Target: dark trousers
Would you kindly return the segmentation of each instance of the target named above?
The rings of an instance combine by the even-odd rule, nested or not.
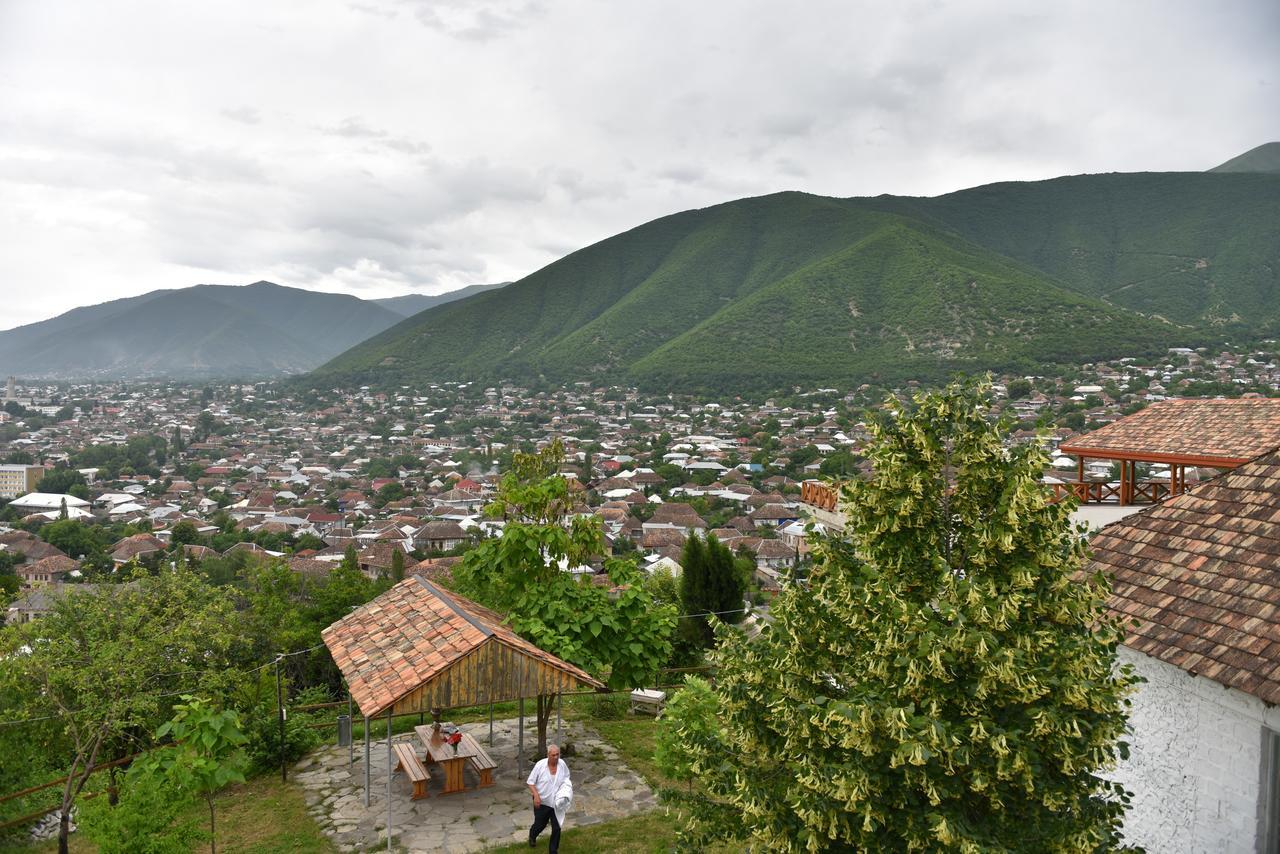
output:
[[[545,828],[549,820],[552,827],[549,850],[550,854],[557,854],[561,830],[553,808],[545,803],[540,806],[534,808],[534,821],[529,832],[531,844]]]

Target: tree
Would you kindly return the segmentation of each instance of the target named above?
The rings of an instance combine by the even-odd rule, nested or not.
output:
[[[173,526],[170,535],[170,541],[173,546],[179,548],[185,545],[199,543],[200,539],[199,531],[193,521],[188,520],[184,520]]]
[[[76,486],[87,487],[84,475],[77,470],[66,468],[55,468],[47,472],[37,484],[35,491],[54,494],[72,494],[71,489]]]
[[[39,532],[42,539],[72,557],[81,558],[101,552],[103,544],[98,538],[106,533],[100,528],[84,524],[78,520],[60,518],[41,527]]]
[[[216,816],[214,795],[231,782],[244,782],[248,762],[243,747],[247,739],[241,729],[238,714],[231,710],[218,710],[208,703],[196,697],[184,695],[172,718],[160,726],[154,735],[159,740],[171,735],[174,744],[152,752],[142,761],[148,773],[166,780],[179,789],[191,792],[203,798],[208,806],[211,854],[216,854]]]
[[[241,647],[238,616],[225,590],[206,586],[195,575],[181,568],[154,576],[137,576],[128,584],[108,585],[56,597],[49,613],[42,620],[0,629],[0,694],[12,696],[16,717],[55,717],[68,746],[66,776],[60,800],[59,852],[66,853],[71,808],[96,766],[122,747],[122,740],[131,733],[148,732],[165,718],[175,687],[214,689],[233,677],[228,671]]]
[[[404,553],[401,549],[397,548],[392,551],[391,566],[391,580],[396,583],[403,580],[405,568]]]
[[[1032,385],[1030,381],[1026,379],[1016,379],[1010,381],[1007,386],[1007,393],[1010,400],[1024,399],[1030,396],[1032,392]]]
[[[106,797],[93,799],[82,804],[78,821],[80,830],[97,848],[99,854],[184,854],[193,850],[206,836],[188,812],[197,803],[191,792],[177,790],[158,775],[147,773],[145,763],[135,762],[123,777],[118,804],[111,805]]]
[[[742,611],[745,592],[745,582],[730,550],[712,534],[708,534],[704,542],[700,536],[691,535],[686,541],[682,555],[681,589],[681,604],[684,614],[680,627],[680,636],[686,643],[705,649],[713,644],[714,638],[711,626],[713,621],[738,622],[744,617]]]
[[[635,688],[649,681],[670,653],[675,608],[656,605],[633,561],[610,559],[604,564],[615,593],[561,569],[583,565],[605,550],[603,535],[597,518],[573,514],[573,501],[566,479],[558,475],[564,453],[558,440],[540,454],[516,453],[489,512],[507,517],[501,537],[486,540],[468,552],[454,572],[454,587],[463,595],[505,614],[513,630],[538,646],[594,674],[614,688]],[[538,752],[546,752],[546,729],[554,706],[552,695],[537,696]]]
[[[917,396],[911,408],[890,401],[888,417],[872,427],[872,476],[844,488],[848,540],[820,540],[808,585],[786,588],[770,608],[775,621],[753,641],[725,632],[716,653],[715,731],[669,709],[663,725],[684,745],[689,770],[702,784],[693,792],[668,792],[692,818],[688,842],[731,837],[766,850],[1082,851],[1115,848],[1128,794],[1098,774],[1124,755],[1125,699],[1136,680],[1128,666],[1116,667],[1114,652],[1123,632],[1105,608],[1107,585],[1103,576],[1079,577],[1086,546],[1070,525],[1071,506],[1051,502],[1039,479],[1048,458],[1039,444],[1003,448],[1001,427],[988,421],[988,383]]]

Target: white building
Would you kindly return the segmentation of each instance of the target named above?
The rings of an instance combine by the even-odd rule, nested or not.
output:
[[[1130,630],[1118,656],[1146,680],[1133,695],[1130,713],[1130,757],[1112,775],[1134,794],[1124,826],[1125,840],[1153,852],[1216,852],[1238,854],[1280,851],[1280,631],[1280,504],[1280,451],[1272,451],[1183,494],[1106,526],[1093,537],[1094,566],[1113,578],[1112,609],[1138,625]]]

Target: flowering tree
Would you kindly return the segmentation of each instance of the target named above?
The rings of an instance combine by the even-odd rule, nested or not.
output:
[[[1125,752],[1125,698],[1136,680],[1127,668],[1116,668],[1114,653],[1122,631],[1105,610],[1106,582],[1102,577],[1079,577],[1086,546],[1069,522],[1070,506],[1051,503],[1040,479],[1047,456],[1036,444],[1007,450],[989,417],[985,383],[915,397],[913,408],[891,402],[884,420],[873,427],[872,476],[844,488],[847,539],[821,542],[808,587],[790,588],[773,602],[774,621],[754,642],[726,631],[712,660],[720,666],[714,688],[699,684],[697,702],[671,704],[660,743],[680,742],[684,750],[675,774],[699,784],[666,793],[689,817],[688,844],[731,837],[770,851],[883,850],[1001,851],[1089,851],[1116,847],[1128,793],[1099,775]]]

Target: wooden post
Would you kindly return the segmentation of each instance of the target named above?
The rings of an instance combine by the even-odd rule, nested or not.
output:
[[[1120,484],[1119,489],[1118,504],[1123,506],[1128,504],[1127,497],[1127,481],[1128,465],[1127,461],[1120,460]]]
[[[1079,485],[1075,488],[1080,498],[1082,504],[1089,502],[1089,492],[1086,486],[1084,486],[1085,460],[1084,455],[1078,456],[1077,471],[1077,482]]]
[[[523,739],[524,729],[524,696],[519,697],[518,722],[518,749],[517,762],[518,776],[523,777],[523,747],[524,743]]]
[[[490,701],[489,708],[489,745],[492,749],[494,740],[494,710],[493,703]]]
[[[277,687],[279,742],[279,756],[282,782],[287,782],[287,771],[285,759],[285,715],[283,703],[282,684],[280,665],[283,656],[278,653],[275,663],[275,672]]]
[[[363,719],[364,723],[364,804],[367,808],[370,803],[370,718],[366,714]]]
[[[349,727],[353,719],[352,715],[353,707],[353,699],[349,689],[348,691],[348,713]],[[354,738],[349,738],[349,764],[354,764]]]
[[[562,737],[561,713],[562,703],[562,694],[557,691],[556,698],[556,713],[557,717],[556,730],[556,736],[557,744],[560,744]]]

